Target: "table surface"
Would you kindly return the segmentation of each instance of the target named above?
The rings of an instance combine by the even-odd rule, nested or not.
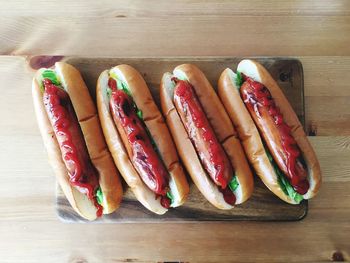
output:
[[[126,4],[122,0],[86,1],[81,0],[52,2],[18,0],[14,1],[0,1],[0,54],[5,56],[0,58],[0,78],[2,82],[0,101],[1,120],[0,125],[0,175],[1,179],[0,194],[0,262],[142,262],[146,261],[225,262],[231,261],[264,262],[308,262],[342,260],[350,260],[350,113],[348,101],[350,97],[350,1],[343,0],[249,1],[200,1],[188,0],[178,1],[134,0]],[[31,78],[27,68],[27,57],[34,54],[60,54],[78,56],[114,57],[197,56],[292,56],[300,59],[304,66],[305,86],[306,120],[308,133],[318,155],[323,173],[323,184],[318,196],[309,202],[309,215],[301,222],[239,222],[227,223],[111,224],[106,225],[64,224],[57,219],[54,204],[55,181],[35,122],[30,90]]]

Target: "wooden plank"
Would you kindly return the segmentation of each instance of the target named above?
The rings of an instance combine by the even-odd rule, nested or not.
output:
[[[59,54],[79,56],[114,57],[166,56],[201,56],[206,55],[227,56],[250,56],[254,55],[267,56],[282,56],[305,55],[314,56],[318,55],[345,56],[350,55],[348,44],[350,40],[350,16],[245,16],[231,16],[219,17],[215,16],[146,18],[138,17],[68,17],[45,16],[1,17],[0,32],[3,32],[0,39],[0,54],[22,55],[27,54]]]
[[[346,136],[338,137],[316,136],[314,137],[309,137],[313,147],[317,154],[318,158],[320,162],[323,178],[323,182],[350,182],[350,164],[349,160],[350,154],[350,137]]]
[[[252,222],[237,222],[229,223],[141,224],[104,225],[96,224],[63,224],[57,221],[51,195],[41,198],[32,198],[28,200],[26,195],[17,199],[10,197],[7,203],[2,197],[0,203],[6,214],[0,219],[0,234],[3,240],[0,247],[0,254],[5,262],[19,262],[18,253],[12,253],[20,247],[22,253],[28,260],[40,257],[43,262],[76,262],[80,259],[84,262],[116,262],[128,259],[133,259],[135,263],[147,260],[154,262],[160,261],[215,262],[240,261],[254,256],[254,262],[288,261],[301,262],[309,262],[330,261],[334,252],[339,250],[343,253],[345,260],[349,260],[350,248],[348,241],[350,209],[350,196],[338,194],[348,190],[350,186],[349,182],[345,183],[326,182],[322,188],[319,196],[310,201],[310,215],[301,222],[272,223]],[[32,184],[28,180],[26,188],[31,188]],[[14,210],[13,206],[18,206],[18,210]],[[31,190],[30,197],[35,196]],[[21,212],[23,208],[28,213]]]
[[[332,97],[346,97],[350,96],[350,92],[349,83],[350,78],[347,73],[349,72],[350,61],[350,57],[300,57],[301,63],[302,61],[304,72],[307,74],[304,74],[305,90],[305,97],[325,97],[327,98]]]
[[[350,96],[314,96],[305,98],[306,106],[308,128],[309,133],[311,129],[316,129],[318,135],[329,135],[333,134],[346,135],[350,135],[349,110],[349,102]],[[314,126],[314,128],[310,127]]]
[[[348,1],[344,0],[329,0],[319,1],[307,0],[285,1],[272,0],[266,1],[252,0],[254,1],[238,1],[240,0],[228,1],[210,0],[205,2],[192,0],[184,0],[168,2],[160,2],[156,0],[148,0],[146,5],[142,0],[129,1],[127,5],[124,0],[118,0],[112,1],[108,0],[98,1],[89,0],[85,1],[81,0],[76,0],[73,5],[70,0],[54,1],[46,1],[44,5],[40,0],[29,1],[21,1],[11,1],[3,2],[0,11],[0,15],[5,16],[44,16],[51,17],[55,16],[97,17],[180,17],[215,16],[252,15],[257,16],[276,15],[280,16],[291,15],[295,16],[312,15],[320,15],[324,16],[335,15],[342,16],[350,14],[350,5]]]

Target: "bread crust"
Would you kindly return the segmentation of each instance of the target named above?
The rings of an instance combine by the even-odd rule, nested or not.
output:
[[[104,214],[112,213],[119,207],[122,196],[122,188],[118,173],[115,167],[103,137],[96,110],[86,86],[78,70],[66,63],[62,62],[55,63],[55,69],[61,81],[63,86],[69,95],[83,134],[90,158],[99,175],[99,182],[104,198],[102,205]],[[44,143],[48,153],[50,163],[61,187],[68,200],[74,209],[83,217],[89,220],[96,220],[96,209],[92,201],[88,199],[86,195],[82,194],[70,185],[68,172],[62,159],[61,152],[52,127],[46,113],[43,101],[43,95],[38,80],[41,79],[41,71],[39,70],[33,80],[32,91],[35,111],[39,127]]]
[[[186,76],[186,78],[192,85],[213,129],[215,134],[222,145],[228,157],[238,179],[240,191],[235,192],[237,205],[245,201],[251,196],[253,189],[253,177],[247,161],[242,147],[237,137],[231,122],[225,110],[211,85],[203,73],[196,66],[189,64],[184,64],[174,68],[174,75],[177,77]],[[173,103],[173,94],[174,84],[171,84],[171,80],[172,74],[166,73],[163,77],[161,85],[160,93],[162,109],[177,146],[180,155],[192,179],[204,196],[215,206],[220,209],[231,209],[232,207],[224,201],[222,194],[219,190],[217,185],[213,183],[206,173],[201,164],[195,149],[190,140]]]
[[[238,89],[233,81],[233,71],[227,68],[221,75],[218,84],[218,93],[237,131],[249,160],[258,175],[269,189],[281,199],[292,204],[296,204],[295,200],[286,195],[280,187],[278,181],[277,175],[267,156],[259,133],[253,121],[240,96]],[[304,199],[308,199],[315,195],[321,183],[320,167],[315,154],[311,146],[295,113],[278,85],[264,67],[256,62],[251,60],[244,60],[238,64],[238,71],[246,75],[263,84],[271,93],[278,108],[279,107],[285,121],[292,129],[292,135],[297,142],[308,166],[310,188],[308,192],[304,195]]]
[[[179,162],[175,147],[167,127],[159,110],[154,102],[146,83],[138,71],[130,66],[126,65],[119,65],[110,70],[117,72],[127,84],[136,105],[142,111],[144,122],[150,133],[158,149],[165,166],[168,171],[170,176],[169,185],[175,197],[175,202],[171,205],[174,207],[182,205],[187,198],[189,191],[189,187],[183,169]],[[155,195],[143,182],[134,167],[127,154],[126,147],[121,139],[121,136],[116,128],[109,110],[109,102],[106,96],[106,91],[108,79],[108,71],[106,70],[99,77],[97,88],[97,100],[99,115],[101,119],[101,124],[108,144],[115,162],[126,182],[131,188],[139,201],[148,209],[158,214],[163,214],[168,210],[160,205],[159,199],[155,201]]]

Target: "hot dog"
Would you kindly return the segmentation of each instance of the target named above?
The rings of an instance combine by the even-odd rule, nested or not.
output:
[[[195,147],[199,157],[208,174],[217,185],[224,189],[232,178],[232,168],[226,155],[222,147],[219,143],[209,123],[191,85],[186,81],[174,78],[173,80],[176,84],[174,91],[174,103],[182,122],[183,123],[188,134]]]
[[[147,209],[158,214],[164,214],[171,207],[181,206],[185,201],[189,192],[189,187],[181,165],[180,165],[174,144],[161,114],[158,109],[142,76],[133,68],[127,65],[119,65],[102,73],[99,78],[97,88],[97,104],[103,130],[110,150],[115,162],[126,182],[130,186],[136,197]]]
[[[163,75],[160,92],[162,109],[183,163],[197,187],[210,203],[220,209],[231,209],[236,204],[240,204],[249,198],[253,190],[253,177],[244,153],[232,124],[214,90],[205,76],[195,65],[185,64],[176,67],[173,74],[167,72]]]
[[[232,121],[236,127],[249,160],[258,175],[269,189],[284,201],[293,204],[298,204],[304,199],[309,199],[317,193],[321,183],[321,172],[317,158],[294,111],[276,83],[264,67],[255,61],[249,60],[244,60],[239,63],[236,75],[231,69],[226,69],[220,77],[218,85],[218,93]]]
[[[93,102],[92,101],[87,88],[79,72],[71,65],[61,62],[57,62],[54,69],[39,69],[34,78],[32,90],[35,110],[41,134],[49,156],[50,163],[57,177],[59,183],[68,200],[77,213],[89,220],[93,220],[105,213],[111,213],[118,208],[122,197],[122,189],[118,173],[114,165],[110,154],[107,149]]]

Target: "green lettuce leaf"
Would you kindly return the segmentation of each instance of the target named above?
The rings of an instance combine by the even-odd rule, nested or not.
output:
[[[238,176],[234,175],[228,186],[229,186],[229,187],[233,193],[238,187],[239,185],[237,178],[237,177]]]
[[[268,149],[265,146],[265,150],[269,160],[274,168],[278,178],[278,182],[283,192],[294,200],[298,203],[299,203],[303,200],[303,196],[296,192],[281,170],[279,168],[275,161],[274,161],[272,156]]]
[[[107,96],[109,100],[111,98],[112,90],[112,89],[108,87],[107,90]]]
[[[234,81],[237,87],[240,88],[243,83],[243,78],[241,72],[237,71],[236,73],[236,77],[234,77]]]
[[[103,202],[103,194],[101,188],[99,187],[96,192],[96,197],[97,201],[101,206]]]
[[[171,203],[173,203],[173,199],[174,199],[172,194],[171,194],[170,190],[169,190],[166,195],[171,201]]]
[[[126,83],[117,78],[116,80],[117,82],[117,87],[118,89],[123,91],[128,95],[131,97],[132,97],[131,93]]]
[[[60,86],[60,82],[56,74],[53,70],[51,70],[47,69],[49,70],[44,70],[42,73],[42,78],[45,79],[49,79],[53,84],[58,86],[59,84]]]
[[[143,115],[142,111],[137,108],[137,112],[136,113],[139,119],[142,120],[143,120]]]
[[[303,196],[296,192],[289,182],[288,181],[284,175],[279,175],[278,178],[279,183],[284,186],[284,192],[294,200],[298,203],[299,203],[303,200]]]

